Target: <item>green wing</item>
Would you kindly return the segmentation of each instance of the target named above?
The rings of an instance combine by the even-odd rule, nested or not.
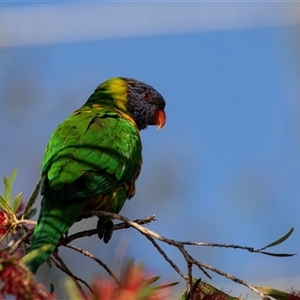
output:
[[[135,125],[122,117],[117,112],[107,108],[100,108],[92,110],[88,109],[78,110],[61,124],[53,134],[47,147],[42,165],[42,173],[49,182],[49,186],[55,192],[57,201],[65,201],[89,197],[98,194],[103,194],[121,185],[128,180],[132,180],[135,176],[141,160],[141,143],[139,133]],[[48,183],[44,182],[44,189]]]
[[[135,125],[111,108],[96,105],[95,107],[83,107],[68,118],[55,130],[49,141],[42,164],[42,191],[43,197],[41,210],[30,247],[30,251],[38,248],[45,244],[53,244],[48,251],[38,255],[35,259],[28,263],[29,268],[35,273],[40,264],[47,260],[57,245],[59,240],[78,218],[87,200],[96,195],[106,194],[123,185],[127,181],[135,181],[141,162],[141,144],[139,132]],[[126,199],[119,199],[121,208]]]

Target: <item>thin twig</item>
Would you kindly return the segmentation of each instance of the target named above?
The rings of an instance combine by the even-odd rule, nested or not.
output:
[[[71,271],[66,265],[57,253],[53,253],[53,257],[55,258],[50,258],[54,263],[55,265],[69,276],[72,278],[75,284],[82,294],[86,296],[82,288],[79,283],[79,282],[83,283],[93,294],[93,291],[89,285],[83,280],[72,273]]]
[[[145,235],[147,239],[149,239],[153,245],[164,258],[173,268],[186,282],[188,279],[188,277],[184,275],[174,262],[170,259],[162,249],[156,242],[153,237],[146,235]]]
[[[196,260],[190,256],[189,261],[191,263],[197,265],[202,271],[202,268],[205,268],[210,270],[235,282],[241,284],[245,286],[257,294],[264,299],[266,296],[255,287],[251,285],[245,281],[234,276],[228,273],[222,271],[216,268],[204,263],[202,263]]]
[[[117,278],[114,274],[108,267],[107,265],[103,263],[100,259],[94,256],[93,254],[86,250],[84,250],[76,246],[69,244],[64,245],[64,246],[74,250],[90,258],[95,261],[104,268],[107,272],[115,281],[120,287],[121,285],[121,284]]]
[[[187,262],[189,261],[191,257],[189,253],[187,251],[184,246],[180,244],[180,242],[178,242],[179,244],[179,246],[176,246],[182,254]],[[208,273],[207,271],[200,267],[199,268],[208,278],[212,279],[212,278]]]
[[[37,222],[35,221],[24,219],[19,220],[17,221],[17,225],[22,224],[26,224],[30,225],[35,226]]]
[[[245,281],[209,265],[200,262],[194,259],[183,246],[206,246],[226,248],[230,248],[246,250],[252,253],[263,253],[258,250],[253,249],[255,248],[236,245],[231,244],[231,245],[198,242],[182,242],[167,238],[149,229],[142,226],[141,225],[148,223],[154,220],[156,216],[151,216],[141,219],[133,221],[123,216],[112,213],[97,211],[89,211],[88,214],[94,215],[100,217],[106,217],[123,221],[124,222],[114,225],[114,230],[117,230],[125,228],[133,227],[149,239],[150,241],[159,252],[178,274],[188,282],[191,291],[193,287],[192,268],[195,264],[206,276],[211,277],[206,270],[209,270],[245,286],[263,298],[267,298],[264,294],[256,288]],[[60,244],[72,249],[92,259],[102,266],[118,285],[120,285],[119,281],[110,269],[99,259],[89,252],[73,245],[69,244],[71,241],[83,237],[98,234],[97,228],[92,230],[83,231],[61,239]],[[184,275],[174,262],[171,260],[158,244],[155,239],[175,247],[181,252],[187,264],[188,276]],[[32,230],[30,230],[21,237],[12,247],[10,251],[14,252],[18,246],[28,238],[32,232]],[[63,270],[74,279],[82,281],[72,274],[70,270],[61,262],[59,268]],[[20,220],[19,223],[23,223],[32,225],[36,222],[25,220]]]
[[[190,291],[191,291],[189,296],[190,300],[194,299],[193,298],[193,291],[192,293],[193,287],[193,281],[192,270],[193,264],[189,262],[187,262],[188,274],[188,282],[190,287]]]
[[[121,220],[127,223],[145,235],[149,235],[161,241],[173,246],[177,247],[181,251],[185,258],[188,263],[196,264],[202,271],[204,267],[205,268],[225,277],[233,281],[244,285],[264,299],[265,295],[253,286],[243,280],[233,276],[230,274],[224,272],[209,265],[205,264],[193,259],[184,248],[182,243],[178,241],[172,240],[174,239],[169,239],[160,235],[155,232],[141,226],[137,224],[125,217],[113,213],[109,213],[100,211],[91,211],[90,213],[94,215],[100,216],[104,216],[112,218]]]
[[[251,252],[255,252],[259,250],[256,250],[252,247],[242,246],[231,244],[222,244],[216,243],[198,242],[194,242],[186,241],[184,242],[180,242],[184,245],[199,246],[215,247],[226,248],[231,248],[238,249],[247,250]]]
[[[20,237],[14,244],[10,249],[9,252],[11,254],[15,253],[15,252],[23,242],[25,242],[32,233],[34,229],[33,227],[32,229],[31,229]]]

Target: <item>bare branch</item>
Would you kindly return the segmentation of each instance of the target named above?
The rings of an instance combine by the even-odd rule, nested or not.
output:
[[[73,234],[62,239],[61,240],[59,244],[60,245],[65,245],[71,242],[76,239],[83,237],[86,237],[99,234],[97,229],[92,229],[90,230],[82,231],[75,234]],[[134,222],[141,225],[145,224],[149,224],[151,222],[155,220],[155,215],[151,215],[142,219],[138,219],[133,221]],[[133,227],[127,224],[129,223],[124,222],[116,224],[115,223],[113,230],[118,230]]]
[[[191,257],[189,253],[186,250],[183,245],[179,244],[181,243],[179,242],[178,241],[179,245],[178,247],[176,246],[180,251],[183,255],[186,261],[188,262]],[[209,275],[207,271],[200,267],[199,268],[208,278],[212,279],[210,275]]]
[[[167,238],[141,225],[147,224],[155,220],[155,215],[133,221],[123,216],[117,214],[100,211],[89,211],[88,214],[100,217],[105,217],[122,221],[122,223],[115,224],[113,229],[116,230],[133,227],[147,238],[157,250],[176,272],[187,282],[190,287],[190,297],[192,297],[193,292],[193,278],[192,271],[193,265],[197,266],[206,276],[211,277],[206,270],[211,271],[227,278],[248,288],[264,299],[268,298],[259,290],[245,281],[234,276],[209,265],[201,262],[193,258],[185,248],[185,246],[205,246],[246,250],[252,253],[262,253],[262,249],[256,250],[252,247],[241,246],[230,244],[231,245],[213,243],[193,242],[179,241]],[[88,251],[70,244],[70,242],[81,237],[90,236],[98,234],[98,229],[93,229],[80,232],[67,237],[62,238],[58,246],[62,245],[78,252],[90,258],[102,266],[118,285],[122,285],[112,271],[98,258]],[[185,275],[173,261],[166,254],[155,240],[157,240],[177,248],[181,253],[187,264],[187,275]],[[57,254],[53,254],[55,259],[52,259],[56,265],[73,279],[80,290],[82,290],[78,282],[79,281],[86,285],[91,290],[87,283],[73,274],[72,273]],[[33,228],[21,236],[21,238],[12,245],[10,252],[14,253],[19,246],[33,233]],[[26,224],[33,225],[37,222],[26,220],[20,220],[18,224]]]
[[[88,288],[93,294],[93,290],[91,288],[85,281],[78,277],[74,275],[71,271],[66,265],[57,253],[53,253],[53,257],[50,258],[56,266],[72,278],[75,284],[82,294],[85,295],[85,294],[82,288],[78,282],[78,281],[81,282],[88,287]],[[86,296],[85,297],[86,299]]]
[[[112,271],[108,268],[106,264],[105,264],[99,259],[93,255],[93,254],[86,250],[84,250],[76,246],[69,244],[64,245],[64,246],[74,250],[90,258],[96,262],[104,268],[107,272],[115,281],[120,287],[121,285],[121,284]]]
[[[162,249],[156,242],[153,238],[153,237],[146,235],[147,239],[149,239],[154,246],[158,251],[164,258],[173,268],[186,282],[188,279],[188,277],[184,275],[174,262],[170,259]]]
[[[218,269],[207,264],[202,263],[190,257],[190,262],[196,265],[200,268],[205,268],[210,270],[235,282],[241,284],[245,286],[251,290],[255,293],[259,295],[260,297],[264,299],[267,298],[266,296],[255,287],[251,285],[245,281],[225,272],[222,271]]]
[[[15,252],[21,245],[23,243],[27,240],[30,235],[32,235],[34,228],[31,229],[21,236],[11,247],[9,251],[10,254],[16,253]]]
[[[113,213],[109,213],[100,211],[91,211],[90,213],[94,215],[100,216],[104,216],[112,218],[121,220],[125,222],[129,225],[136,229],[144,235],[148,236],[149,235],[161,241],[173,246],[177,247],[183,255],[188,264],[194,264],[198,266],[202,270],[204,268],[212,271],[231,280],[240,284],[244,285],[264,299],[266,296],[256,288],[243,280],[233,276],[218,269],[206,264],[200,262],[192,258],[184,248],[183,244],[179,241],[175,241],[175,240],[164,237],[155,232],[141,226],[137,224],[125,217]],[[189,271],[189,284],[190,282],[190,276],[191,271]]]
[[[35,226],[37,222],[35,221],[24,219],[20,219],[22,220],[17,220],[17,225],[21,224],[25,224]]]
[[[193,285],[193,281],[192,270],[193,264],[189,262],[187,262],[188,274],[188,281],[191,291],[194,289],[192,289]],[[193,293],[190,293],[190,297],[188,298],[193,299]]]

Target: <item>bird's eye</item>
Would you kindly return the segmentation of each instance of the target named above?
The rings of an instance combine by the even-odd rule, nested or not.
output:
[[[146,92],[144,93],[143,94],[143,98],[144,100],[149,101],[152,97],[151,98],[151,93],[150,92]]]

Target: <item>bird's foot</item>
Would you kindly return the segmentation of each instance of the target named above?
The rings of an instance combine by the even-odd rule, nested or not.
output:
[[[114,224],[113,223],[111,220],[107,221],[103,222],[105,221],[99,219],[97,223],[97,225],[98,235],[99,239],[103,239],[104,243],[108,243],[112,236]]]

